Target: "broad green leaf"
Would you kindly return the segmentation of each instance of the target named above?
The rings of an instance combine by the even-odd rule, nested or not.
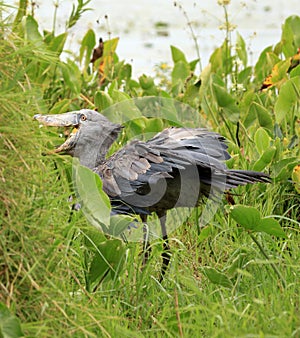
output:
[[[95,252],[96,252],[99,245],[107,240],[106,235],[98,229],[94,227],[89,227],[85,230],[81,232],[83,233],[85,239],[84,240],[85,247],[89,249],[90,251]]]
[[[164,98],[171,99],[173,99],[173,96],[172,98],[171,94],[164,90],[160,90],[160,96]]]
[[[129,100],[132,106],[134,106],[134,104],[130,101],[132,101],[130,97],[127,93],[122,92],[116,89],[114,89],[110,94],[112,98],[114,103],[125,101]]]
[[[83,38],[81,43],[79,57],[80,63],[82,63],[83,59],[84,58],[85,58],[84,65],[84,69],[87,69],[89,66],[92,53],[96,43],[96,39],[94,31],[91,29],[89,29]]]
[[[128,139],[136,137],[136,135],[140,135],[143,134],[146,126],[146,119],[145,117],[142,117],[138,118],[132,119],[127,122],[126,123],[126,135],[128,138]]]
[[[109,197],[104,192],[102,189],[102,182],[99,176],[91,170],[81,165],[74,159],[73,163],[73,167],[74,173],[73,173],[75,189],[76,189],[82,203],[84,213],[87,218],[93,225],[107,233],[110,222],[110,215],[111,209]]]
[[[112,99],[109,95],[109,94],[103,91],[97,91],[95,94],[94,100],[95,106],[99,109],[97,110],[102,111],[109,107],[113,104],[113,100]]]
[[[287,177],[291,177],[293,169],[299,162],[299,158],[297,157],[291,157],[283,159],[282,159],[275,163],[272,167],[272,175],[276,180],[277,181],[286,180]]]
[[[38,45],[42,45],[43,43],[43,38],[38,29],[38,24],[36,20],[30,15],[28,15],[25,20],[25,35],[26,39]]]
[[[250,106],[249,110],[255,112],[256,115],[260,125],[261,126],[270,130],[274,129],[273,128],[273,121],[270,112],[264,107],[258,103],[253,101]]]
[[[199,85],[196,85],[191,82],[188,82],[186,85],[186,89],[183,96],[183,103],[184,101],[187,105],[190,101],[191,105],[194,101],[195,100],[199,100]]]
[[[223,73],[223,55],[222,48],[220,47],[216,49],[215,50],[210,57],[209,62],[209,63],[211,66],[211,71],[214,72]]]
[[[146,127],[145,132],[150,133],[156,133],[162,130],[164,126],[163,120],[160,118],[148,118],[146,121]]]
[[[290,75],[291,78],[295,77],[300,76],[300,63],[299,65],[295,67],[295,68],[291,70]]]
[[[139,82],[142,89],[146,89],[146,90],[151,88],[151,87],[155,86],[154,81],[155,80],[151,77],[144,74],[143,75],[139,77]]]
[[[275,138],[277,143],[281,141],[283,138],[282,128],[277,124],[279,123],[275,123],[274,126],[274,138]],[[279,148],[279,144],[277,144],[277,148]],[[281,143],[280,144],[281,146]]]
[[[209,62],[211,65],[211,70],[223,78],[227,75],[231,73],[233,69],[233,63],[234,59],[235,58],[230,55],[230,48],[228,45],[228,41],[225,39],[221,47],[215,49],[215,50],[210,57]]]
[[[280,62],[280,58],[276,54],[272,52],[272,46],[265,48],[261,54],[254,68],[256,78],[257,82],[261,85],[265,78],[271,74],[272,69],[276,63]]]
[[[244,69],[240,72],[238,73],[237,82],[244,85],[244,89],[247,86],[251,78],[253,70],[250,66]]]
[[[237,32],[236,45],[236,51],[239,58],[243,63],[244,67],[248,66],[247,65],[247,54],[246,45],[244,40],[241,35]]]
[[[131,217],[127,215],[113,215],[110,220],[109,234],[112,236],[117,237],[121,235],[124,231],[128,229],[132,226],[134,222],[133,217]]]
[[[117,92],[119,88],[118,81],[115,79],[114,78],[110,85],[108,89],[108,94],[113,98],[114,93],[116,90]],[[119,102],[118,101],[113,99],[115,104],[115,102]]]
[[[226,118],[230,120],[231,122],[236,123],[239,119],[239,109],[234,98],[227,92],[225,88],[215,83],[212,83],[212,88],[215,95],[216,100],[219,107],[220,108],[221,108],[224,113]]]
[[[298,158],[296,157],[287,157],[289,158],[285,158],[281,159],[275,163],[272,167],[272,172],[273,172],[275,176],[279,174],[282,169],[288,165],[295,162],[296,161],[297,163]]]
[[[276,152],[276,147],[274,146],[272,146],[270,147],[264,151],[260,158],[257,160],[253,166],[253,170],[256,171],[261,171],[269,165],[272,161]]]
[[[66,82],[68,89],[72,91],[74,96],[76,96],[80,93],[81,89],[81,72],[75,62],[68,60],[67,63],[63,63],[61,64],[64,81]]]
[[[198,237],[198,243],[202,243],[203,242],[211,235],[212,231],[211,226],[207,226],[203,228],[202,228]]]
[[[276,63],[272,69],[271,74],[271,79],[272,85],[276,85],[278,89],[279,88],[280,88],[283,83],[286,82],[287,78],[287,73],[290,66],[290,59],[286,59],[288,60],[283,60]]]
[[[187,64],[187,62],[186,58],[184,54],[181,50],[176,47],[171,45],[171,47],[172,59],[175,64],[180,61],[184,62],[183,63]]]
[[[182,126],[182,122],[179,121],[182,121],[181,117],[180,117],[175,105],[172,101],[166,100],[168,101],[165,101],[166,104],[163,102],[161,111],[159,116],[163,116],[165,120],[176,122],[178,121],[178,126]]]
[[[116,59],[114,56],[114,72],[116,77],[118,77],[118,81],[122,80],[120,79],[120,75],[121,69],[125,66],[129,66],[130,70],[131,69],[131,65],[127,64],[125,64],[125,60],[122,60],[120,61],[117,56]],[[115,55],[116,57],[116,54]]]
[[[210,82],[212,84],[214,84],[219,86],[223,88],[227,91],[225,83],[220,75],[216,74],[212,72],[211,71]]]
[[[123,64],[119,72],[119,76],[121,81],[123,81],[125,80],[126,82],[130,80],[132,75],[132,66],[129,64]]]
[[[291,118],[294,109],[296,114],[299,118],[300,116],[299,108],[300,102],[300,77],[293,77],[284,84],[282,86],[279,93],[278,98],[276,102],[274,108],[276,121],[279,125],[284,118]]]
[[[264,232],[275,236],[282,237],[286,237],[280,225],[277,221],[272,218],[262,218],[258,210],[252,207],[239,205],[234,206],[230,207],[230,214],[235,221],[246,229],[256,232]]]
[[[140,87],[139,83],[135,80],[131,79],[129,79],[128,83],[127,81],[128,87],[132,90],[136,90],[134,89],[140,88]]]
[[[3,338],[15,338],[24,337],[24,335],[22,331],[19,319],[14,315],[12,315],[5,305],[2,303],[0,303],[0,337]]]
[[[258,152],[262,155],[265,150],[269,147],[271,138],[270,139],[269,135],[264,128],[260,127],[261,128],[258,128],[254,136],[254,139]]]
[[[189,63],[189,67],[191,71],[195,71],[195,69],[199,61],[199,59],[196,59],[190,62]]]
[[[104,275],[109,268],[113,277],[116,272],[119,272],[122,266],[122,262],[124,258],[125,250],[125,246],[121,240],[115,239],[109,239],[97,245],[96,252],[89,269],[88,277],[89,279],[89,283],[92,284],[99,281]]]
[[[245,92],[239,106],[240,106],[241,111],[245,112],[246,113],[241,115],[242,121],[246,128],[249,128],[252,124],[256,123],[257,117],[257,116],[256,112],[252,106],[252,103],[255,99],[256,94],[252,91],[248,90],[250,91]]]
[[[296,53],[297,49],[300,45],[300,33],[299,29],[300,25],[300,17],[295,15],[288,17],[285,21],[282,28],[282,35],[281,39],[282,49],[284,54],[286,58],[293,56]]]
[[[45,44],[49,45],[51,42],[55,37],[54,33],[50,31],[46,30],[43,30],[43,38],[44,36],[43,40],[45,43]]]
[[[271,235],[278,237],[281,237],[285,238],[286,236],[280,225],[278,221],[272,218],[264,218],[262,219],[261,219],[255,231],[260,232],[264,232]]]
[[[105,41],[104,42],[104,46],[103,57],[111,56],[115,53],[119,40],[119,38],[113,38],[113,39]]]
[[[220,272],[213,268],[209,267],[205,267],[204,269],[203,267],[203,271],[206,276],[212,283],[223,286],[229,288],[231,288],[233,285],[231,281],[225,274]]]
[[[209,62],[211,66],[211,71],[223,77],[228,74],[229,74],[232,69],[232,65],[233,57],[229,58],[228,55],[229,50],[226,46],[226,42],[225,40],[221,47],[215,49],[209,59]]]
[[[249,230],[256,231],[256,229],[260,222],[261,218],[259,211],[256,208],[248,206],[239,205],[235,205],[230,207],[230,214],[235,221],[240,225],[246,229]]]
[[[110,119],[112,121],[116,121],[117,123],[121,123],[132,120],[133,119],[139,118],[142,116],[141,112],[137,107],[134,102],[130,97],[129,95],[125,93],[115,89],[111,91],[110,90],[110,95],[113,100],[115,104],[110,107],[106,109],[104,115]],[[118,117],[118,119],[115,118]]]
[[[171,76],[172,74],[172,85],[174,86],[178,84],[179,83],[184,83],[186,79],[190,76],[190,69],[188,64],[180,60],[180,61],[177,62],[174,67]]]
[[[201,83],[199,91],[199,97],[202,102],[203,100],[203,98],[206,92],[210,82],[211,74],[211,65],[209,64],[203,69],[200,75],[200,79]]]
[[[51,51],[56,52],[57,52],[59,56],[63,50],[67,37],[67,33],[63,33],[57,36],[52,38],[48,45],[48,47]]]

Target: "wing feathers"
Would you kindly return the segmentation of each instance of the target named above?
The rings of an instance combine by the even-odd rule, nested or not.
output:
[[[232,188],[249,183],[269,181],[268,175],[251,171],[235,170],[229,170],[223,161],[231,158],[227,151],[227,145],[224,138],[218,134],[200,128],[196,129],[182,128],[168,128],[159,133],[147,142],[135,141],[128,144],[109,158],[95,170],[101,177],[103,181],[103,187],[109,196],[124,196],[135,192],[142,187],[146,187],[151,184],[155,184],[162,178],[174,178],[174,175],[180,175],[178,170],[184,170],[193,165],[197,166],[199,175],[200,183],[219,191],[224,191],[225,189]]]

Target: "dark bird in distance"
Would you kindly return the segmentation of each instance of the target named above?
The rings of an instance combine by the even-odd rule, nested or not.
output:
[[[230,159],[225,138],[217,133],[201,128],[180,128],[172,127],[165,129],[147,141],[133,140],[108,158],[106,153],[117,138],[123,126],[111,122],[103,115],[93,110],[83,109],[83,110],[54,115],[35,115],[34,119],[47,126],[66,127],[74,128],[63,144],[56,148],[53,152],[61,154],[67,154],[78,158],[81,164],[89,168],[99,175],[103,183],[103,189],[110,198],[114,213],[125,214],[139,214],[143,222],[147,222],[147,216],[154,212],[158,215],[161,225],[163,244],[161,280],[166,271],[170,260],[170,250],[166,226],[166,216],[167,210],[177,207],[196,207],[206,197],[210,198],[229,189],[250,183],[262,182],[266,183],[270,181],[269,175],[260,172],[228,169],[224,161]],[[150,245],[147,241],[145,245],[144,261],[149,257]]]
[[[99,39],[99,44],[93,51],[92,57],[90,61],[90,63],[93,63],[98,59],[102,57],[104,49],[104,43],[102,38]]]

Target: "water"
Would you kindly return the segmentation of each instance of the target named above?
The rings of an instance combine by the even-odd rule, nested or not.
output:
[[[224,39],[225,33],[218,28],[223,23],[224,17],[223,8],[217,4],[217,1],[205,0],[201,1],[191,0],[178,1],[176,7],[173,0],[154,0],[150,1],[144,0],[102,0],[98,1],[92,0],[89,6],[94,11],[89,11],[84,14],[77,25],[71,29],[67,45],[70,50],[77,51],[81,39],[89,28],[93,29],[98,37],[105,39],[118,36],[120,40],[117,50],[119,57],[132,65],[133,69],[133,76],[137,78],[142,74],[153,75],[155,66],[164,62],[172,64],[170,49],[169,45],[174,45],[184,51],[189,61],[197,58],[196,48],[187,22],[191,22],[200,51],[203,67],[208,64],[209,57],[215,48],[221,45]],[[250,0],[242,2],[238,0],[232,0],[228,8],[229,14],[229,19],[232,24],[237,25],[237,29],[244,38],[248,47],[250,58],[249,63],[253,64],[262,50],[269,45],[273,45],[280,40],[281,26],[285,18],[292,14],[300,15],[299,0]],[[52,30],[54,7],[53,3],[45,0],[36,0],[35,15],[42,29]],[[65,28],[65,22],[76,1],[61,1],[59,3],[56,27],[56,33],[63,32]],[[163,23],[165,27],[160,30],[156,29],[157,23]],[[7,4],[14,4],[14,1],[6,1]],[[235,37],[235,31],[231,36]]]

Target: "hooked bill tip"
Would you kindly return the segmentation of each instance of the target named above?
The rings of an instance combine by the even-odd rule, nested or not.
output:
[[[39,120],[38,119],[41,115],[42,114],[37,114],[33,116],[34,121],[35,120]]]

